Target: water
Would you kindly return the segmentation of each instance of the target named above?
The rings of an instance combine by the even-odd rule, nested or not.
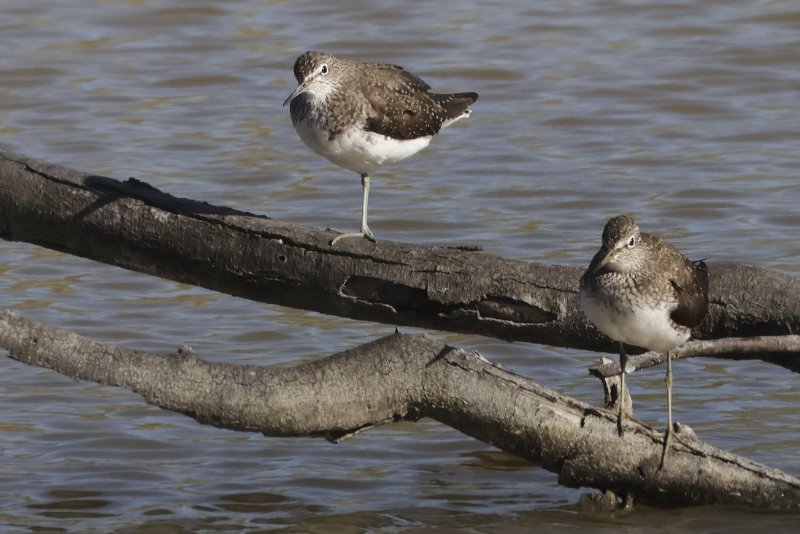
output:
[[[445,131],[419,156],[373,173],[370,226],[379,238],[420,243],[476,244],[505,257],[585,266],[598,245],[604,219],[621,212],[637,212],[644,231],[661,231],[691,257],[741,261],[800,275],[798,112],[800,73],[800,9],[792,1],[541,1],[529,7],[510,1],[396,5],[390,2],[194,2],[83,0],[44,2],[3,1],[0,33],[0,143],[11,149],[85,171],[121,178],[135,176],[171,193],[311,225],[353,231],[360,221],[359,177],[331,165],[302,146],[281,103],[296,85],[290,67],[307,48],[405,65],[441,90],[480,92],[472,117]],[[277,439],[216,429],[145,404],[132,392],[80,382],[3,358],[0,362],[0,522],[9,533],[42,528],[105,532],[251,531],[274,528],[316,532],[467,530],[475,532],[572,531],[578,528],[636,532],[658,524],[674,530],[791,530],[792,517],[718,508],[665,511],[642,509],[626,517],[602,518],[581,514],[575,504],[582,491],[558,487],[555,476],[431,421],[378,428],[336,446],[315,439]],[[392,328],[253,303],[16,243],[0,242],[0,306],[49,324],[136,349],[169,350],[188,342],[205,359],[229,363],[282,364],[326,355],[392,332]],[[708,441],[795,474],[800,473],[797,376],[763,363],[697,360],[676,363],[675,416]],[[482,353],[505,366],[588,402],[601,403],[601,388],[584,372],[595,354],[437,332],[442,339]],[[631,385],[638,416],[662,428],[666,417],[661,368],[633,375]]]

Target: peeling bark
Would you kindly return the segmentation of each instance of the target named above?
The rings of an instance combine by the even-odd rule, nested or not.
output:
[[[0,237],[28,242],[118,266],[255,300],[369,321],[485,335],[502,339],[614,352],[616,346],[587,323],[577,304],[578,280],[583,269],[510,260],[468,250],[353,239],[329,246],[332,234],[252,214],[168,195],[134,178],[124,182],[86,174],[0,150]],[[800,280],[779,273],[740,264],[710,263],[711,303],[709,315],[694,333],[699,340],[733,336],[780,335],[800,331]]]
[[[53,369],[72,378],[131,388],[149,403],[188,415],[201,422],[230,429],[259,432],[269,436],[321,436],[333,441],[386,422],[430,417],[478,439],[529,460],[559,475],[559,482],[570,487],[591,487],[634,498],[638,502],[663,506],[721,504],[800,510],[800,479],[710,446],[687,434],[678,433],[663,468],[659,469],[663,435],[636,421],[627,421],[624,437],[618,437],[615,414],[586,405],[498,367],[480,357],[443,344],[427,336],[395,334],[337,354],[292,367],[235,366],[205,362],[186,347],[173,354],[155,354],[108,345],[0,311],[0,342],[16,360]]]

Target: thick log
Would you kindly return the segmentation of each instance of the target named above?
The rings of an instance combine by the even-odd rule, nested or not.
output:
[[[395,334],[337,354],[292,367],[233,366],[202,361],[187,347],[174,354],[153,354],[109,345],[0,311],[0,345],[8,349],[12,359],[53,369],[72,378],[131,388],[149,403],[188,415],[201,422],[230,429],[259,432],[269,436],[320,436],[335,440],[386,422],[430,417],[478,439],[529,460],[559,475],[559,482],[570,487],[591,487],[634,498],[638,502],[664,506],[718,504],[800,510],[800,479],[700,442],[690,435],[677,434],[663,468],[659,468],[664,436],[636,421],[626,422],[626,434],[618,437],[615,415],[574,400],[494,365],[483,358],[443,344],[427,336]]]
[[[0,150],[0,237],[28,242],[118,266],[250,299],[364,320],[478,334],[505,339],[614,352],[616,346],[587,323],[576,301],[580,268],[513,261],[473,251],[351,239],[330,247],[331,233],[165,194],[135,179],[124,182],[82,173]],[[705,321],[696,329],[695,338],[710,339],[733,336],[780,335],[800,331],[800,280],[775,272],[741,264],[711,263],[711,309]]]

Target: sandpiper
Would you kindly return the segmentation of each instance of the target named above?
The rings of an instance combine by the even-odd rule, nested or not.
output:
[[[610,219],[605,226],[602,237],[602,244],[580,281],[579,303],[588,318],[600,331],[619,342],[621,375],[619,401],[618,431],[622,436],[623,402],[625,395],[624,379],[627,360],[624,343],[653,351],[667,352],[667,374],[665,380],[668,398],[668,426],[664,442],[664,455],[668,449],[672,428],[671,394],[672,380],[670,350],[688,340],[692,329],[702,321],[708,309],[708,269],[703,261],[690,261],[671,245],[665,242],[657,235],[642,233],[632,216],[620,215]]]
[[[292,122],[300,137],[311,149],[337,165],[360,174],[362,183],[362,211],[361,232],[338,235],[331,244],[348,237],[362,237],[375,241],[367,222],[370,172],[381,165],[395,162],[415,154],[427,146],[440,129],[471,114],[469,106],[477,100],[479,94],[472,92],[449,94],[430,93],[430,85],[398,65],[359,62],[311,50],[299,56],[294,65],[294,74],[299,84],[282,105],[289,103]]]

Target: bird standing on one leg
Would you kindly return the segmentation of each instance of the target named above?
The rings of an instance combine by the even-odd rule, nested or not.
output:
[[[367,222],[370,172],[381,165],[395,162],[415,154],[427,146],[440,129],[470,114],[469,106],[477,100],[478,94],[473,92],[450,94],[431,93],[429,84],[397,65],[361,62],[340,58],[321,52],[310,51],[299,56],[294,65],[294,73],[299,85],[283,104],[290,103],[290,113],[294,127],[306,145],[335,164],[358,173],[362,181],[362,219],[360,233],[340,234],[330,244],[349,237],[362,237],[375,241]]]
[[[665,381],[668,395],[668,426],[664,442],[663,464],[672,431],[671,391],[672,381],[670,350],[688,340],[692,329],[702,321],[708,309],[708,273],[706,264],[702,261],[691,262],[675,248],[656,235],[641,233],[633,218],[625,214],[609,219],[604,229],[601,246],[581,279],[579,299],[581,307],[588,318],[600,331],[619,342],[621,375],[620,384],[618,429],[622,436],[625,365],[627,360],[624,347],[625,343],[650,350],[667,353],[667,373]]]

